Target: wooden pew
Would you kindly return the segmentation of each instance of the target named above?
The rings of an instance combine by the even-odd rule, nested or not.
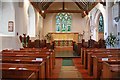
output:
[[[82,48],[81,51],[81,60],[83,65],[84,65],[85,55],[87,52],[96,50],[97,49],[99,48]]]
[[[100,78],[102,73],[103,72],[101,72],[103,67],[102,63],[105,62],[118,62],[116,61],[120,62],[120,57],[117,56],[117,57],[112,56],[114,57],[97,57],[97,56],[93,58],[93,74],[94,78]]]
[[[100,52],[96,53],[91,52],[89,53],[88,54],[88,64],[87,62],[88,66],[88,73],[91,77],[93,74],[93,57],[97,56],[100,57],[107,57],[118,56],[120,54],[118,53],[103,53],[105,52],[101,53],[103,52],[99,53]]]
[[[84,60],[82,61],[84,61],[83,65],[84,63],[84,68],[87,69],[89,67],[87,66],[88,60],[88,54],[89,52],[98,53],[98,52],[101,53],[105,53],[116,52],[120,53],[120,49],[100,49],[92,48],[94,49],[89,49],[84,52]]]
[[[39,67],[39,73],[42,74],[38,77],[43,78],[45,78],[45,60],[42,59],[44,58],[40,58],[36,60],[37,59],[32,57],[31,59],[31,57],[25,58],[27,57],[3,57],[2,59],[2,63],[12,63],[25,64],[38,65]]]
[[[20,53],[14,52],[13,53],[3,53],[2,56],[4,58],[4,57],[9,57],[12,58],[12,57],[20,57],[16,59],[25,59],[25,58],[29,60],[26,60],[27,62],[29,62],[29,63],[31,62],[32,63],[34,62],[34,63],[38,63],[38,61],[36,62],[35,59],[33,59],[33,56],[34,58],[43,58],[45,60],[45,74],[46,74],[46,78],[49,78],[50,77],[50,72],[51,70],[50,70],[50,66],[49,65],[51,64],[49,62],[50,62],[49,57],[47,54],[43,54],[42,55],[38,53],[35,54],[32,54],[32,53],[22,53],[21,55]],[[23,60],[20,60],[20,61],[23,61]],[[34,61],[33,61],[34,60]]]
[[[2,70],[2,79],[0,80],[37,80],[37,79],[36,75],[34,71],[27,71],[23,70],[25,71],[12,70]],[[11,73],[12,73],[12,74],[11,75]]]
[[[55,55],[54,50],[50,49],[44,49],[30,48],[22,48],[19,50],[4,50],[1,52],[5,53],[9,52],[7,53],[14,52],[21,52],[19,53],[23,52],[22,53],[26,52],[27,54],[27,52],[32,53],[40,53],[40,54],[44,52],[44,54],[47,54],[50,56],[50,71],[51,69],[50,73],[51,71],[50,75],[52,75],[52,71],[55,66]],[[47,53],[45,53],[45,52],[46,52]]]
[[[84,64],[84,60],[83,62],[84,58],[84,50],[87,48],[81,48],[81,60],[82,64]]]
[[[6,79],[17,80],[17,79],[24,80],[38,80],[38,79],[41,74],[39,74],[39,67],[36,65],[32,66],[34,65],[26,64],[15,64],[11,63],[13,64],[9,63],[0,63],[1,66],[2,64],[2,68],[0,68],[1,71],[2,69],[2,79]]]
[[[50,49],[43,49],[31,48],[21,48],[20,51],[33,52],[51,52],[50,55],[50,60],[53,65],[50,66],[53,70],[55,66],[55,55],[54,50]]]
[[[50,65],[49,67],[50,69],[49,70],[50,70],[50,75],[52,75],[52,71],[55,66],[55,53],[54,53],[54,50],[51,50],[51,49],[23,48],[19,50],[3,50],[2,53],[11,53],[11,52],[14,53],[14,52],[19,52],[20,54],[26,53],[27,54],[27,53],[33,53],[33,54],[36,54],[37,53],[37,54],[39,53],[39,54],[42,54],[43,55],[42,53],[44,52],[44,54],[46,54],[50,56],[50,60],[49,60],[50,62],[49,62]],[[17,55],[17,56],[20,56],[20,55]],[[23,55],[21,55],[22,57]],[[46,53],[45,53],[46,52]]]
[[[103,68],[102,75],[102,79],[111,79],[109,80],[116,79],[120,79],[120,62],[103,62]]]
[[[77,53],[78,56],[81,56],[81,53],[82,43],[77,43],[73,42],[73,49],[75,53]]]
[[[21,53],[21,52],[30,52],[30,53],[41,53],[41,52],[46,52],[46,54],[49,54],[50,57],[50,63],[51,63],[50,68],[53,69],[55,67],[55,53],[54,53],[54,50],[51,49],[37,49],[37,48],[21,48],[20,50],[4,50],[1,52],[6,53],[6,52],[20,52]],[[48,53],[49,52],[49,53]]]

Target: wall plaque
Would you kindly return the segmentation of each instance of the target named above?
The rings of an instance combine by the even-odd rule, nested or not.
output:
[[[13,32],[14,26],[14,22],[13,21],[9,21],[8,24],[8,32]]]

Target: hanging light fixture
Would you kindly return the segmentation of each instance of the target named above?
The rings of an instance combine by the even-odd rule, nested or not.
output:
[[[44,13],[44,10],[42,10],[42,13]]]

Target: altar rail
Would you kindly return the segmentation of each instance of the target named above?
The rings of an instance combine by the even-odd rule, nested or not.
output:
[[[68,46],[73,46],[73,40],[55,40],[54,42],[55,46],[63,46],[61,47]]]

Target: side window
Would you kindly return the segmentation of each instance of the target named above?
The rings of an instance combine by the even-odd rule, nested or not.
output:
[[[28,30],[27,31],[29,32],[27,32],[30,37],[35,37],[35,11],[32,5],[30,5],[28,9]]]
[[[102,13],[99,18],[99,29],[98,27],[99,31],[100,32],[104,32],[104,23]]]

